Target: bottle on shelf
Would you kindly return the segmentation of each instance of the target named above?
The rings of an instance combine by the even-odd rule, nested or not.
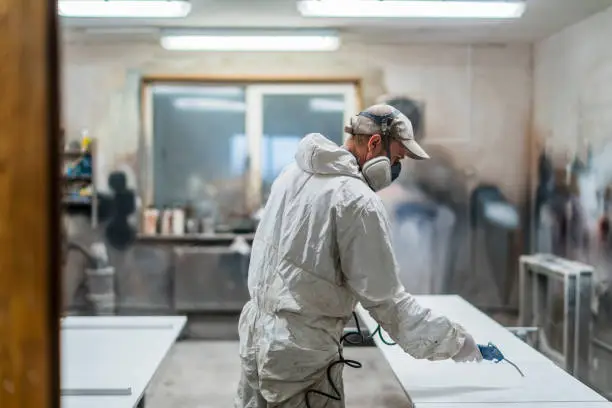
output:
[[[158,223],[159,215],[159,211],[152,206],[151,206],[144,210],[144,226],[143,230],[144,234],[151,235],[155,235],[157,232]]]
[[[80,145],[82,153],[86,153],[90,152],[91,145],[92,141],[91,136],[90,138],[88,129],[83,129],[81,132],[81,138]]]
[[[163,235],[170,235],[172,231],[172,211],[170,208],[166,206],[163,210],[161,216],[161,228],[160,233]]]
[[[183,209],[179,206],[175,206],[172,211],[172,234],[176,236],[180,236],[184,235],[185,227],[185,213]]]

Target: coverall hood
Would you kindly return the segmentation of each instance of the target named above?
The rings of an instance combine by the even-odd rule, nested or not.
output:
[[[355,156],[345,148],[334,143],[319,133],[313,133],[305,136],[300,142],[295,157],[296,162],[299,168],[308,173],[322,175],[344,175],[353,177],[363,179]]]

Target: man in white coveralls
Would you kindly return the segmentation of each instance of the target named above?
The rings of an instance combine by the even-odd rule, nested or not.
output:
[[[435,360],[452,359],[458,362],[481,361],[482,357],[474,340],[461,326],[422,307],[403,288],[397,274],[398,268],[391,244],[389,223],[382,203],[376,192],[388,186],[399,174],[402,158],[429,159],[428,154],[415,142],[411,122],[396,109],[387,105],[375,105],[353,117],[344,130],[350,135],[344,146],[338,146],[320,134],[309,134],[301,140],[294,160],[274,182],[253,242],[248,281],[251,299],[243,308],[239,321],[240,351],[242,373],[235,408],[251,408],[344,407],[341,364],[334,365],[330,371],[333,386],[327,375],[328,366],[339,359],[340,339],[358,301],[403,350],[415,358]]]

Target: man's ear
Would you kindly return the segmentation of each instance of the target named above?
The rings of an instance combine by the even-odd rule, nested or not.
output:
[[[369,138],[368,143],[368,151],[372,152],[376,152],[381,148],[382,144],[382,139],[380,135],[378,134],[374,134]]]

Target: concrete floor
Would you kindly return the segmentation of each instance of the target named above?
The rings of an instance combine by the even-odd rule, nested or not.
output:
[[[182,341],[177,343],[171,351],[149,387],[146,397],[146,408],[232,408],[241,366],[238,360],[238,343],[233,341]],[[344,373],[346,396],[346,404],[348,408],[404,408],[408,406],[408,400],[378,349],[374,347],[345,347],[345,357],[358,360],[364,365],[361,369],[345,367]]]

